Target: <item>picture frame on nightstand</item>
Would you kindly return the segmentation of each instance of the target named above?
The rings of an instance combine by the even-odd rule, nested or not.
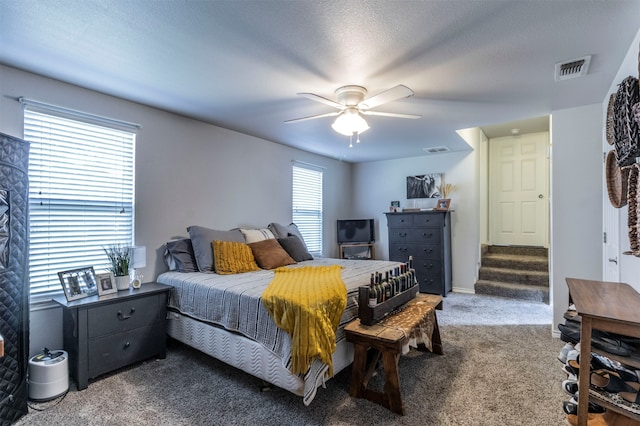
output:
[[[113,273],[104,273],[100,274],[96,274],[96,278],[98,291],[98,295],[101,296],[113,293],[117,293],[118,290],[115,282],[115,278]]]
[[[67,301],[71,301],[98,294],[96,275],[93,266],[58,272],[58,276],[64,291]]]

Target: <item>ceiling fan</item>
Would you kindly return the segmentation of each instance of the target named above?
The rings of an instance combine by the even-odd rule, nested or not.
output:
[[[335,92],[338,102],[312,93],[299,93],[297,94],[312,100],[326,104],[339,110],[334,112],[288,120],[284,123],[291,123],[326,117],[338,116],[331,127],[336,131],[346,136],[358,135],[369,129],[368,125],[363,115],[413,119],[422,118],[418,115],[371,111],[370,109],[399,99],[413,96],[415,92],[403,85],[398,85],[369,98],[364,99],[368,92],[366,88],[358,85],[348,85],[338,88]]]

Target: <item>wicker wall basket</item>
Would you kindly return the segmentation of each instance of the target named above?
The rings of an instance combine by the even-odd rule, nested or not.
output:
[[[638,181],[639,169],[637,164],[635,164],[629,168],[627,201],[628,199],[628,228],[631,253],[635,256],[640,256],[640,243],[638,237],[638,212],[637,210],[639,205],[638,200]],[[626,251],[625,254],[629,254]]]
[[[617,161],[615,155],[615,151],[611,150],[607,155],[605,169],[606,167],[606,182],[609,199],[613,207],[620,208],[627,204],[629,168],[621,168],[617,165]]]
[[[612,93],[609,98],[606,119],[606,140],[609,145],[613,145],[615,140],[614,127],[614,106],[616,94]]]

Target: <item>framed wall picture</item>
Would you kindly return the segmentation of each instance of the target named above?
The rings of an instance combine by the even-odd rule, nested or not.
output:
[[[96,281],[96,275],[92,266],[65,271],[57,272],[66,297],[68,301],[75,300],[94,295],[98,293]]]
[[[443,178],[443,173],[432,173],[423,175],[409,176],[407,178],[407,199],[432,198],[440,198],[441,196],[439,188]]]
[[[112,293],[116,293],[118,291],[113,273],[103,273],[101,274],[96,274],[96,278],[98,293],[100,296]]]

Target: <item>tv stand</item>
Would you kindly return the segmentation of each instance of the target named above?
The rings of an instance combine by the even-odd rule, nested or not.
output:
[[[375,250],[374,243],[343,243],[339,245],[339,258],[343,259],[372,260],[375,259]]]

